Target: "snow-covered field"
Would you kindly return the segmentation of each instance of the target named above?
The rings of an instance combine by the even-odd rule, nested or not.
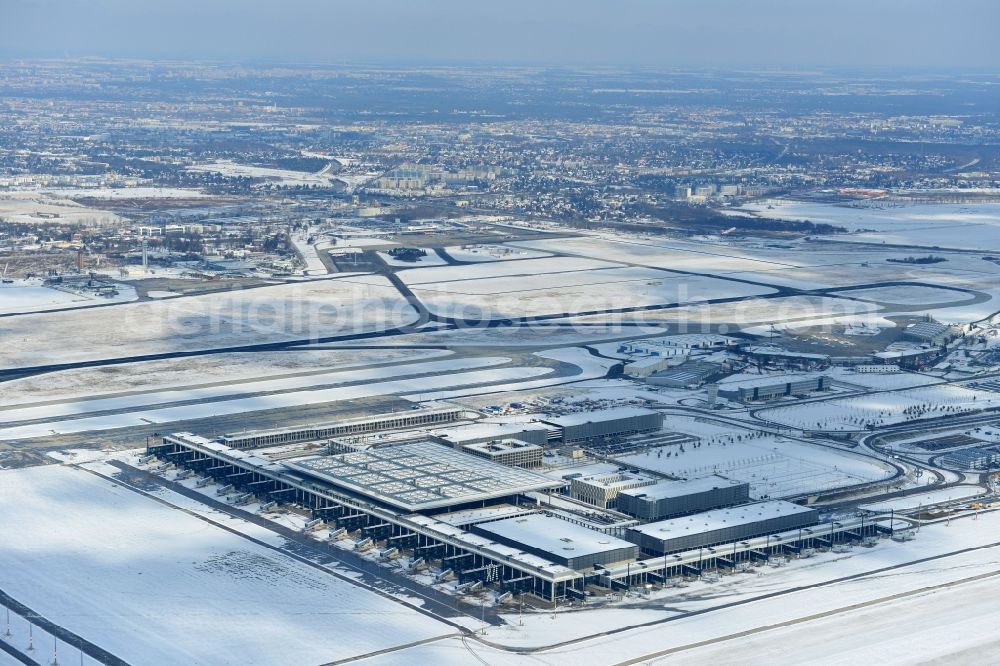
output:
[[[444,249],[456,261],[469,262],[486,262],[521,259],[530,259],[551,256],[547,253],[501,244],[487,244],[483,245],[451,246]]]
[[[0,429],[0,440],[24,439],[42,437],[56,433],[65,434],[99,431],[158,423],[165,423],[266,410],[299,407],[303,405],[359,399],[372,396],[414,394],[416,400],[422,400],[440,390],[482,384],[502,384],[550,374],[552,370],[546,367],[529,367],[511,366],[424,376],[405,379],[395,379],[328,388],[306,389],[252,397],[238,397],[213,402],[171,407],[140,407],[135,411],[102,416],[88,416],[67,420],[46,421]],[[390,374],[388,370],[382,369],[382,376]],[[138,403],[142,403],[146,396],[140,396]],[[461,367],[460,361],[454,367]]]
[[[82,188],[46,188],[42,191],[55,196],[76,199],[124,200],[137,199],[201,199],[210,196],[197,189],[168,187],[138,186],[136,187],[120,187],[116,188],[108,187]]]
[[[415,361],[451,355],[447,350],[418,349],[336,350],[319,349],[304,351],[227,353],[196,357],[151,361],[59,371],[0,383],[0,405],[5,407],[39,401],[77,399],[121,392],[164,390],[174,388],[214,385],[233,385],[243,382],[302,374],[316,374],[372,364]]]
[[[860,508],[876,512],[882,512],[912,510],[937,504],[966,499],[972,500],[986,493],[982,487],[969,485],[958,485],[941,489],[933,490],[923,493],[862,505]]]
[[[620,265],[606,261],[568,257],[552,257],[513,262],[485,262],[464,266],[447,266],[407,271],[400,271],[399,276],[407,285],[414,287],[434,283],[460,282],[493,278],[539,277],[543,275],[547,277],[560,273],[579,272],[608,268],[619,268]]]
[[[884,425],[904,422],[918,418],[927,418],[958,413],[975,409],[982,409],[1000,404],[1000,394],[953,385],[938,385],[899,391],[769,408],[758,413],[762,418],[797,428],[829,430],[862,430],[869,424]]]
[[[131,663],[163,665],[256,665],[321,664],[450,633],[451,628],[418,612],[181,511],[77,468],[55,465],[0,472],[0,588],[44,616]],[[73,651],[59,655],[66,663],[77,663]]]
[[[144,302],[90,310],[34,314],[5,318],[0,323],[0,331],[4,344],[0,352],[0,367],[30,366],[49,363],[221,347],[372,331],[413,322],[417,314],[387,281],[379,276],[349,276],[195,296]]]
[[[337,179],[336,175],[323,172],[313,173],[276,168],[262,167],[238,164],[225,160],[199,165],[193,165],[186,168],[190,171],[216,173],[230,177],[242,177],[265,180],[272,184],[283,187],[328,187]]]
[[[310,234],[308,230],[300,230],[293,233],[289,236],[291,242],[297,251],[302,257],[306,265],[304,271],[304,275],[311,276],[326,275],[328,271],[319,256],[318,249],[315,244],[309,244],[308,239]]]
[[[964,301],[970,299],[970,294],[948,289],[909,285],[898,285],[896,286],[882,287],[867,289],[850,290],[842,292],[834,292],[834,294],[886,303],[902,305],[937,305]]]
[[[378,252],[379,257],[388,265],[396,267],[422,267],[441,266],[447,264],[437,253],[432,250],[428,249],[425,255],[417,258],[415,261],[406,261],[398,259],[392,256],[387,252]]]
[[[5,423],[43,419],[73,418],[104,411],[123,411],[155,408],[160,405],[186,401],[209,401],[270,392],[311,391],[319,387],[341,385],[349,383],[373,382],[390,378],[442,372],[452,372],[496,366],[509,363],[511,359],[502,357],[477,357],[452,359],[367,368],[359,368],[273,379],[262,379],[203,387],[188,387],[148,392],[132,393],[108,397],[69,400],[53,404],[50,400],[40,404],[23,403],[19,406],[0,406],[0,422]],[[301,402],[315,402],[302,395]]]
[[[11,284],[0,284],[0,314],[29,313],[53,309],[64,309],[79,308],[112,303],[125,303],[137,300],[138,296],[133,286],[119,283],[117,287],[118,295],[104,297],[92,292],[79,292],[43,286],[41,279],[18,280]]]
[[[121,222],[121,218],[112,212],[83,205],[67,198],[36,190],[0,193],[0,217],[12,223],[49,224],[81,224],[91,226],[104,226]]]
[[[64,306],[74,303],[86,302],[91,300],[84,296],[43,286],[27,283],[7,284],[0,285],[0,313],[29,312],[35,310]]]
[[[491,395],[527,391],[559,384],[603,377],[614,362],[593,356],[583,348],[569,347],[535,352],[536,356],[575,365],[580,369],[580,374],[569,377],[550,377],[539,379],[530,379],[538,373],[525,373],[521,381],[494,384],[489,386],[430,392],[422,392],[401,396],[412,401],[426,401],[449,400],[473,396]]]
[[[833,367],[823,372],[838,381],[857,386],[878,390],[914,388],[913,387],[942,383],[942,379],[918,373],[902,372],[885,374],[856,372],[848,368]]]
[[[492,317],[519,317],[703,301],[707,299],[763,295],[775,291],[769,288],[707,277],[679,275],[646,268],[616,267],[596,265],[585,269],[561,270],[589,260],[538,259],[515,262],[501,262],[416,271],[405,271],[402,275],[413,287],[414,292],[430,310],[440,315],[458,317],[477,315]],[[443,275],[448,270],[455,280],[430,282],[429,277]],[[536,273],[531,269],[544,270],[550,272]]]
[[[742,209],[764,216],[790,220],[806,220],[816,223],[827,223],[843,227],[854,233],[839,237],[838,240],[903,245],[919,245],[929,247],[945,247],[986,251],[1000,249],[1000,204],[901,204],[888,207],[851,206],[780,200],[746,206]]]

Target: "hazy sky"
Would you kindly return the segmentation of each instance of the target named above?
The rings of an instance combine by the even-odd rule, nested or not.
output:
[[[350,0],[4,0],[0,0],[0,57],[85,56],[353,63],[518,63],[568,65],[719,66],[732,67],[771,65],[786,67],[839,66],[1000,68],[1000,0]]]

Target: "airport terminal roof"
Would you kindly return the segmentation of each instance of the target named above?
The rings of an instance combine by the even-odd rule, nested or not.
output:
[[[478,524],[476,528],[508,541],[526,545],[543,552],[562,558],[571,559],[621,549],[635,548],[634,543],[542,513],[533,514]]]
[[[813,509],[785,501],[776,500],[755,503],[710,511],[641,525],[631,528],[635,531],[657,539],[665,540],[713,531],[775,518],[816,511]]]
[[[327,456],[320,456],[285,462],[288,467],[373,500],[412,512],[441,508],[472,502],[504,497],[531,491],[557,488],[565,484],[534,472],[495,463],[436,443],[418,442]]]
[[[515,438],[520,433],[527,431],[548,431],[548,426],[537,421],[527,422],[508,422],[504,423],[481,421],[482,422],[459,424],[449,427],[436,428],[431,431],[432,435],[453,442],[461,443],[484,438]]]
[[[655,484],[647,486],[623,489],[620,494],[636,497],[644,496],[649,500],[672,499],[709,491],[719,488],[743,485],[745,482],[727,479],[719,476],[711,476],[688,480],[665,480]]]

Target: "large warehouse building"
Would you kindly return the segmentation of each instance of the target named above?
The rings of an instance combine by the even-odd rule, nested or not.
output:
[[[767,501],[711,511],[637,526],[627,529],[627,539],[639,544],[644,553],[659,555],[728,543],[761,535],[815,525],[818,521],[818,514],[816,510],[785,501]]]
[[[472,531],[545,558],[574,570],[592,569],[595,564],[603,565],[634,560],[638,555],[639,547],[635,544],[546,514],[536,513],[528,515],[474,525]]]
[[[550,434],[550,441],[554,440],[564,445],[594,442],[610,437],[615,437],[661,430],[663,425],[663,414],[649,409],[630,407],[619,407],[600,411],[582,412],[553,416],[545,416],[541,420],[553,428]]]
[[[799,396],[829,388],[829,378],[824,375],[813,376],[809,375],[776,375],[724,380],[718,384],[718,395],[728,400],[743,402],[771,401],[790,396]]]
[[[506,423],[478,422],[476,423],[467,423],[444,428],[436,428],[430,431],[430,435],[433,440],[451,445],[456,448],[460,448],[466,445],[505,439],[515,439],[541,446],[548,444],[549,426],[538,422],[520,423],[516,422]]]
[[[744,503],[749,500],[749,484],[716,476],[684,481],[664,481],[651,485],[621,490],[617,496],[617,507],[619,511],[646,521],[655,521]]]
[[[570,494],[573,498],[601,508],[614,508],[620,493],[629,489],[653,485],[657,479],[637,474],[621,472],[613,472],[608,474],[574,477],[570,477]]]

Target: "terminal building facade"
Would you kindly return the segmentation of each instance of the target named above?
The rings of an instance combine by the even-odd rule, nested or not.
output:
[[[635,520],[591,505],[579,504],[558,494],[569,484],[561,478],[514,466],[454,446],[426,439],[353,444],[345,440],[311,441],[335,433],[355,434],[394,423],[406,428],[416,420],[435,425],[463,417],[461,409],[434,408],[327,424],[210,439],[186,432],[157,437],[146,446],[148,455],[162,461],[161,466],[178,466],[197,474],[196,487],[218,484],[215,494],[238,506],[259,502],[262,510],[279,504],[300,507],[329,530],[330,538],[351,538],[356,549],[371,548],[405,554],[411,571],[433,562],[439,579],[452,575],[463,585],[490,585],[502,594],[530,593],[546,601],[585,598],[587,586],[618,588],[663,581],[669,576],[696,575],[704,568],[731,566],[739,559],[761,559],[788,549],[859,539],[876,528],[853,519],[815,527],[816,511],[785,502],[767,502],[702,512],[681,518],[662,519],[679,510],[695,510],[721,502],[745,502],[745,486],[716,477],[710,481],[665,482],[644,478],[640,487],[617,489],[619,502],[627,495]],[[628,412],[581,414],[556,423],[561,436],[592,438],[595,432],[639,432],[662,427],[662,415],[629,408]],[[725,555],[703,548],[730,541]],[[754,541],[753,536],[767,534],[766,543]]]

